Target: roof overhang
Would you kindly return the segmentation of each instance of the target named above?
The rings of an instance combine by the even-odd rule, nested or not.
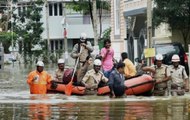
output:
[[[124,13],[124,17],[131,16],[133,16],[141,14],[145,14],[147,9],[146,8],[145,6],[144,8],[134,9],[135,10],[124,11],[123,15]]]

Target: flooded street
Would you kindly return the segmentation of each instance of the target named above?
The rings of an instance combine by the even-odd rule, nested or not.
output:
[[[155,97],[129,96],[125,98],[111,99],[107,96],[66,96],[62,94],[35,95],[30,95],[28,86],[26,82],[27,74],[31,71],[35,69],[34,65],[31,67],[15,64],[14,67],[11,65],[6,65],[4,70],[0,72],[0,120],[190,120],[190,94],[180,97],[173,97],[169,96],[165,97]],[[53,74],[55,69],[56,69],[56,65],[48,65],[50,66],[45,66],[45,70]]]

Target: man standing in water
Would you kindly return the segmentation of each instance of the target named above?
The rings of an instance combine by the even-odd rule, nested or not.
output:
[[[178,55],[176,54],[175,53],[172,57],[172,60],[171,60],[173,64],[174,65],[169,66],[169,70],[171,75],[171,95],[175,96],[177,95],[181,96],[179,95],[184,95],[186,91],[187,93],[189,90],[189,80],[184,66],[179,65],[180,59]]]
[[[27,80],[28,85],[29,83],[30,89],[30,93],[33,94],[46,94],[47,92],[47,84],[51,83],[52,80],[51,75],[50,75],[45,71],[43,71],[44,67],[44,63],[42,61],[38,61],[36,65],[37,66],[36,70],[33,71],[29,73]]]
[[[153,75],[153,76],[155,80],[155,84],[153,94],[155,96],[164,96],[168,95],[168,80],[170,80],[170,72],[168,70],[166,65],[162,64],[163,57],[162,54],[157,54],[155,58],[155,63],[157,64],[150,67],[143,67],[142,70],[144,71],[148,71],[154,74]]]

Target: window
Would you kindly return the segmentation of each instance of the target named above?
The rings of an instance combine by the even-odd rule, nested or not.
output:
[[[62,10],[63,6],[62,8],[62,3],[59,3],[59,15],[62,16],[63,15],[62,11],[63,12]]]
[[[55,44],[55,50],[56,50],[60,49],[58,47],[58,41],[56,39]]]
[[[49,4],[49,16],[52,16],[53,14],[53,10],[52,12],[53,8],[52,4]]]
[[[119,35],[120,33],[120,0],[114,0],[114,17],[115,21],[114,19],[115,23],[115,35]]]
[[[51,44],[51,50],[53,53],[54,49],[54,41],[52,39]]]
[[[57,3],[55,3],[54,6],[54,16],[57,16],[58,15],[57,11],[58,13],[57,9],[58,11],[57,7]]]
[[[18,15],[21,16],[21,7],[18,7]],[[20,5],[19,4],[19,6],[20,6]]]
[[[63,40],[60,40],[60,49],[63,49]]]

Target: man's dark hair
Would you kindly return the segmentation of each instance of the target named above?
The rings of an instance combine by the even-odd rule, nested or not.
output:
[[[106,39],[105,41],[104,39],[104,48],[106,45],[106,43],[111,43],[111,40],[110,39]]]
[[[122,62],[118,62],[120,63],[117,63],[116,67],[117,69],[122,68],[126,67],[124,66],[126,65]]]
[[[121,53],[122,60],[126,59],[127,57],[128,59],[128,54],[126,52],[122,52],[124,53]]]

